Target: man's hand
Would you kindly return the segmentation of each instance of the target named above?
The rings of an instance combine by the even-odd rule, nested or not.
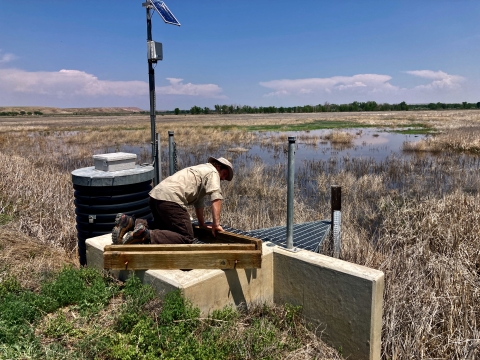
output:
[[[212,235],[215,237],[218,232],[222,232],[225,230],[219,225],[217,226],[208,226],[212,231]]]

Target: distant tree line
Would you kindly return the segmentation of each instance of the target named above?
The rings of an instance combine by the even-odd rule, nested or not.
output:
[[[189,110],[183,110],[176,108],[172,111],[158,111],[155,113],[159,115],[172,114],[178,115],[195,114],[255,114],[278,113],[307,113],[330,112],[347,112],[370,111],[397,111],[420,110],[465,109],[480,109],[480,102],[474,103],[463,102],[461,103],[446,103],[412,104],[408,104],[404,101],[398,104],[378,103],[374,101],[360,102],[355,101],[348,104],[337,104],[325,102],[324,104],[287,107],[278,107],[274,106],[260,107],[244,105],[243,106],[235,105],[215,105],[213,110],[207,107],[192,106]],[[42,111],[18,111],[11,111],[9,112],[0,112],[0,116],[18,116],[43,115]],[[149,114],[149,111],[141,111],[140,114]],[[76,113],[73,115],[78,115],[81,113]]]
[[[34,112],[26,111],[28,112],[24,111],[16,112],[17,111],[13,111],[9,112],[0,112],[0,116],[23,116],[27,115],[28,116],[33,114],[34,115],[42,115],[44,114],[40,111],[32,111]]]
[[[360,102],[355,101],[348,104],[333,104],[327,102],[323,104],[315,105],[309,105],[289,107],[278,107],[274,106],[260,107],[254,107],[246,105],[241,106],[237,105],[215,105],[213,110],[207,107],[192,106],[190,110],[181,110],[178,108],[172,111],[168,111],[156,112],[160,114],[173,114],[177,115],[184,114],[254,114],[279,113],[306,113],[329,112],[347,112],[370,111],[397,111],[420,110],[462,109],[480,109],[480,102],[476,103],[470,103],[466,102],[458,103],[446,103],[412,104],[407,104],[404,101],[398,104],[378,103],[374,101]]]

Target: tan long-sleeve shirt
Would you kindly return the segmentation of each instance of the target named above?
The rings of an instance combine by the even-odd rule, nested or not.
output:
[[[209,194],[211,201],[223,198],[220,186],[220,177],[218,172],[212,164],[207,163],[186,168],[179,171],[164,180],[153,189],[149,194],[153,199],[175,202],[184,208],[188,205],[193,205],[197,208],[204,208],[204,197]]]

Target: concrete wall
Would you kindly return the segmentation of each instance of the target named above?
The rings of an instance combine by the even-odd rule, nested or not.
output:
[[[383,272],[304,250],[294,253],[264,242],[262,250],[262,269],[216,270],[152,270],[135,272],[144,282],[151,284],[160,296],[169,291],[180,289],[186,298],[199,308],[204,315],[228,305],[241,306],[257,303],[269,303],[302,305],[305,318],[317,327],[317,331],[322,333],[322,339],[341,351],[344,356],[353,359],[379,359],[380,355],[384,277]],[[103,269],[103,247],[111,242],[111,235],[105,235],[86,240],[88,266]],[[114,270],[113,274],[123,280],[129,276],[130,272]]]
[[[262,249],[262,269],[208,270],[197,269],[188,271],[176,270],[157,270],[135,271],[136,275],[145,283],[152,285],[161,298],[165,292],[180,289],[187,298],[196,306],[200,308],[203,316],[229,305],[236,306],[260,303],[273,303],[273,248],[264,243]],[[103,250],[105,245],[111,244],[111,235],[109,234],[86,240],[87,265],[103,270]],[[110,271],[113,275],[122,280],[126,280],[131,275],[131,271]]]
[[[333,258],[306,251],[301,251],[294,253],[276,247],[274,254],[274,302],[278,304],[302,305],[304,315],[317,329],[318,333],[322,332],[322,339],[341,351],[344,356],[349,356],[353,359],[379,359],[380,357],[384,276],[382,272],[372,269]]]

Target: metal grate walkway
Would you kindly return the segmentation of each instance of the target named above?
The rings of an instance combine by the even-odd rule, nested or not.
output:
[[[316,221],[293,225],[293,246],[300,249],[308,250],[314,252],[318,252],[330,231],[331,221],[322,220],[320,221]],[[280,226],[269,228],[245,231],[225,226],[223,226],[224,230],[234,233],[250,236],[265,241],[269,241],[279,246],[286,247],[286,226]]]

